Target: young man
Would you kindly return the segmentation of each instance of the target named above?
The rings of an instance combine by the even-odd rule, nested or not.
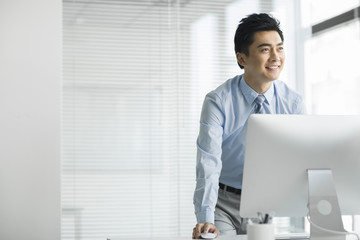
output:
[[[234,40],[236,56],[238,64],[244,70],[244,74],[228,80],[205,97],[201,114],[199,135],[197,141],[196,188],[194,194],[194,200],[195,212],[198,223],[193,230],[193,238],[200,238],[200,234],[208,232],[225,235],[231,235],[242,234],[246,232],[245,221],[240,217],[239,212],[242,181],[247,121],[250,114],[256,113],[275,114],[300,114],[304,113],[303,101],[300,95],[288,88],[289,87],[278,79],[284,65],[285,57],[283,43],[284,39],[277,20],[266,14],[253,14],[241,20],[236,31]]]

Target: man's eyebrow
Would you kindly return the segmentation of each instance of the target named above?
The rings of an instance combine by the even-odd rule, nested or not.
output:
[[[268,43],[264,43],[259,45],[258,44],[257,48],[266,47],[264,46],[270,47],[273,45]],[[281,42],[276,45],[279,46],[283,45],[283,42]]]

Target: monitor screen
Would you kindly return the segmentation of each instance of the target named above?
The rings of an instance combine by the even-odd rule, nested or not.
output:
[[[360,116],[333,116],[311,115],[276,115],[258,114],[249,116],[248,122],[243,181],[240,210],[240,216],[245,217],[256,217],[258,212],[266,213],[274,212],[277,217],[286,216],[291,217],[304,216],[308,215],[308,169],[331,169],[341,214],[346,215],[360,214]]]

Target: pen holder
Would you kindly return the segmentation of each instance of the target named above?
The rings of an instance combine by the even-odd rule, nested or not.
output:
[[[255,223],[253,224],[248,224],[247,227],[247,239],[250,240],[273,240],[275,239],[274,234],[274,225],[270,223],[262,224]]]

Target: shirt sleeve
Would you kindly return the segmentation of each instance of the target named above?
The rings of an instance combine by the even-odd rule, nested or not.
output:
[[[217,203],[219,183],[219,178],[222,166],[221,158],[222,150],[222,141],[223,129],[225,118],[220,98],[213,92],[207,95],[204,101],[201,114],[199,135],[197,141],[197,152],[196,175],[196,186],[194,194],[194,200],[195,214],[197,218],[197,222],[200,223],[207,222],[214,223],[214,214],[216,203]]]

